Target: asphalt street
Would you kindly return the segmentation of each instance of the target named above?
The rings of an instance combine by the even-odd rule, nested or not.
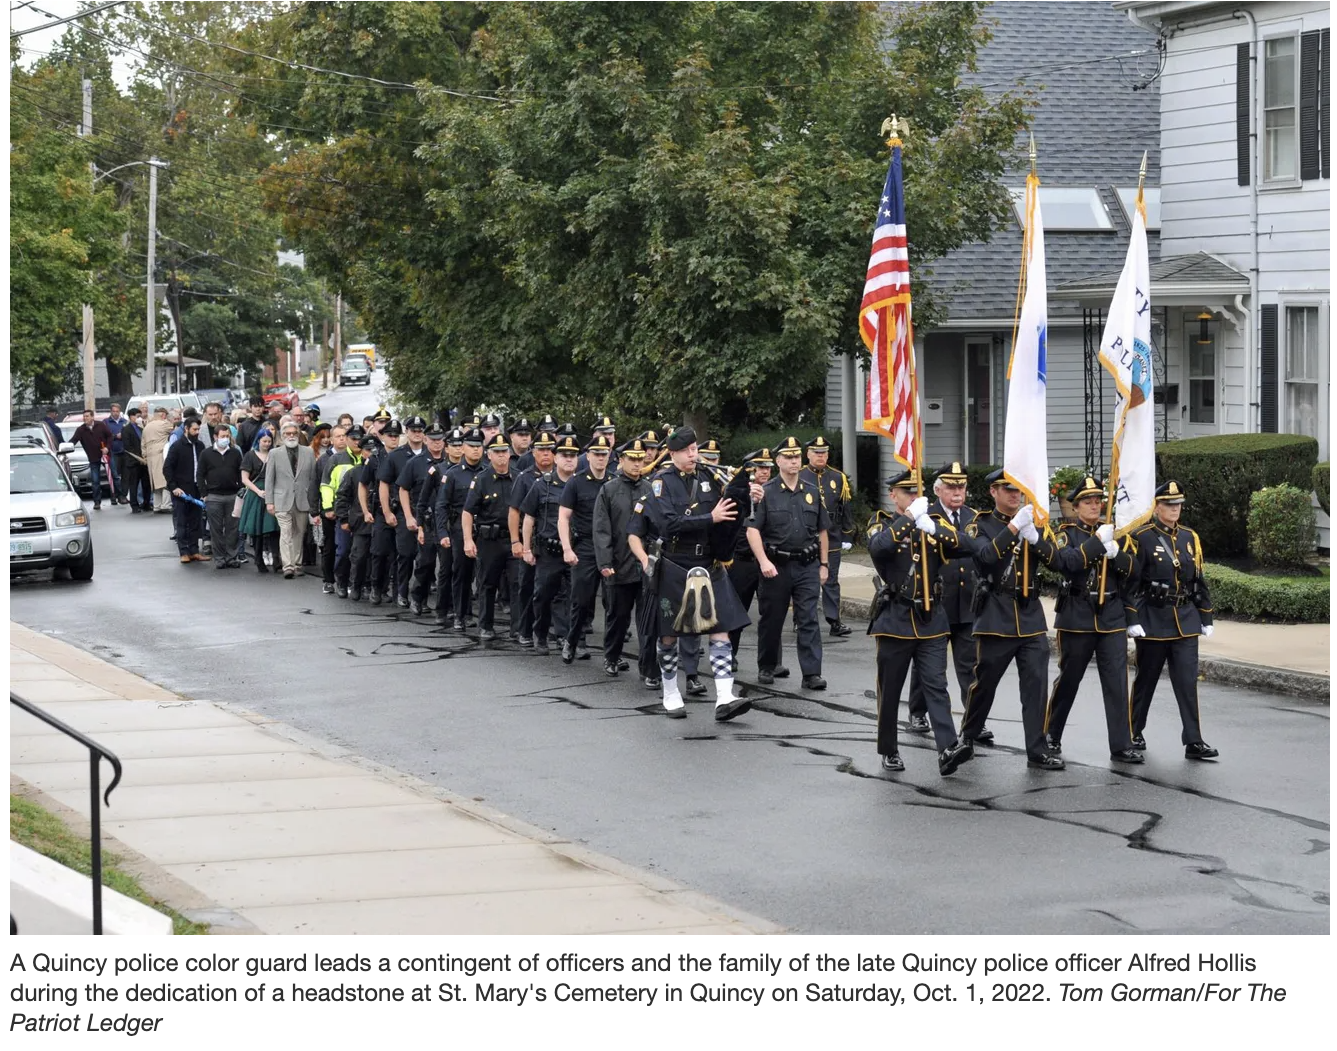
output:
[[[321,593],[317,576],[294,580],[177,562],[168,516],[135,516],[107,506],[95,517],[96,577],[86,585],[38,574],[13,580],[10,616],[188,696],[234,702],[760,915],[798,931],[839,933],[1327,933],[1329,929],[1329,708],[1305,700],[1203,683],[1200,692],[1205,737],[1223,756],[1211,765],[1184,761],[1169,681],[1162,681],[1147,730],[1148,763],[1135,769],[1110,766],[1094,669],[1082,689],[1064,741],[1068,770],[1053,775],[1026,768],[1014,674],[1003,681],[990,723],[999,741],[949,779],[939,778],[930,740],[902,734],[905,774],[883,775],[874,749],[873,642],[860,634],[826,642],[824,694],[800,692],[792,645],[785,648],[795,675],[775,688],[748,687],[755,709],[730,724],[715,724],[709,703],[689,703],[689,719],[671,722],[658,714],[658,698],[629,674],[610,681],[596,659],[566,666],[503,641],[485,645],[394,608],[355,605]],[[323,419],[346,409],[360,418],[379,393],[361,388],[319,397]],[[751,630],[742,655],[743,683],[756,663]]]

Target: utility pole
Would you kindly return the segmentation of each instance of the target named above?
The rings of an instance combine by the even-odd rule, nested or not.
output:
[[[144,393],[153,394],[156,389],[156,289],[155,285],[156,247],[157,172],[160,163],[156,156],[149,159],[149,201],[148,212],[146,317],[147,351]]]
[[[84,406],[86,410],[95,409],[95,341],[93,309],[91,304],[85,303],[82,307],[82,339]],[[82,78],[83,116],[80,131],[80,137],[92,136],[92,81],[88,78]],[[96,165],[90,162],[90,173],[93,179],[93,188],[96,192]]]
[[[327,359],[327,353],[329,349],[328,336],[329,323],[327,318],[322,320],[322,334],[320,344],[320,356],[319,358],[322,381],[322,390],[328,390],[329,385],[327,368],[328,364]]]
[[[340,291],[336,297],[335,338],[334,350],[336,366],[336,379],[341,366],[342,356],[341,327],[342,305],[342,296]]]

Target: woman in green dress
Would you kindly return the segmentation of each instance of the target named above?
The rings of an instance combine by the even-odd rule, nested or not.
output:
[[[241,536],[250,538],[253,545],[255,562],[259,573],[268,573],[265,557],[267,549],[271,562],[277,564],[279,531],[278,520],[266,510],[263,486],[267,461],[273,444],[273,433],[266,426],[258,432],[251,448],[245,455],[242,465],[242,480],[244,488],[244,499],[240,515],[238,531]]]

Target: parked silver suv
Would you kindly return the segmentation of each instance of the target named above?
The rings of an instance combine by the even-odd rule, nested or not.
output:
[[[75,580],[91,580],[94,572],[94,557],[89,515],[65,471],[54,455],[38,442],[25,440],[10,441],[10,556],[11,574],[47,569],[67,568]]]

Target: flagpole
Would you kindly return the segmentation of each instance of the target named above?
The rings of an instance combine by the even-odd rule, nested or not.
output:
[[[1106,505],[1105,524],[1111,523],[1114,518],[1114,504],[1119,471],[1119,447],[1111,438],[1111,467],[1106,482]],[[1135,209],[1140,209],[1142,205],[1147,167],[1148,153],[1145,149],[1141,160]],[[1098,608],[1104,608],[1106,587],[1108,559],[1102,559],[1099,584]],[[1148,300],[1150,297],[1150,289],[1147,289]]]
[[[1037,151],[1033,131],[1029,137],[1030,176],[1027,181],[1026,196],[1024,202],[1024,212],[1026,216],[1017,300],[1014,312],[1014,325],[1012,339],[1012,353],[1015,354],[1019,322],[1026,292],[1030,258],[1033,241],[1032,230],[1033,226],[1031,203],[1032,183],[1035,183],[1036,204],[1038,207],[1038,178]],[[1028,545],[1022,544],[1022,590],[1023,598],[1029,597],[1029,588]],[[1010,362],[1008,373],[1010,378],[1011,368]]]

